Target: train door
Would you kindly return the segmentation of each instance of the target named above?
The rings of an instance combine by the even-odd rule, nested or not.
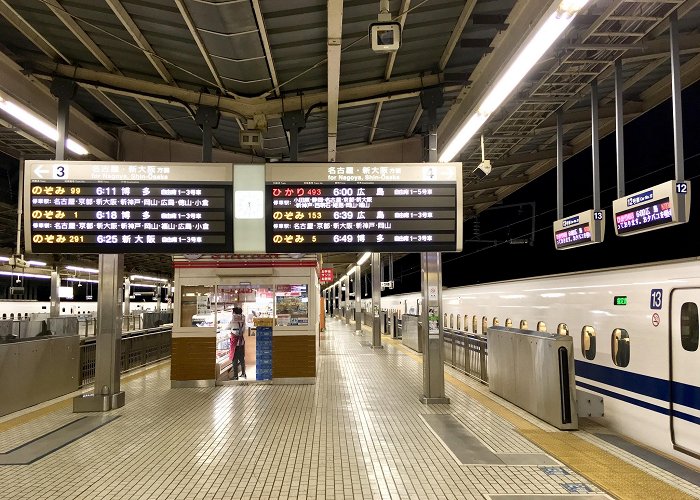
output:
[[[696,456],[700,455],[700,426],[698,422],[700,414],[698,406],[700,399],[700,352],[699,347],[700,319],[700,289],[676,289],[671,292],[671,307],[672,311],[670,349],[671,377],[671,437],[675,448],[688,452]]]

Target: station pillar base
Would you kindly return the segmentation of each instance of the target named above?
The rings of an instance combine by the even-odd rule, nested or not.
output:
[[[96,412],[104,412],[123,407],[125,404],[125,391],[121,391],[111,395],[98,395],[90,394],[79,396],[73,398],[73,413]]]
[[[421,396],[419,399],[420,402],[424,404],[450,404],[450,398],[446,397],[436,397],[430,398],[432,397]]]

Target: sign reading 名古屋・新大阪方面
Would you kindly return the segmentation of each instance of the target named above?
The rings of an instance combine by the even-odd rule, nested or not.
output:
[[[232,164],[27,161],[25,165],[24,206],[25,249],[33,253],[148,253],[233,252],[233,184]]]
[[[462,246],[462,168],[460,163],[370,164],[355,163],[300,164],[271,163],[266,165],[265,185],[266,223],[266,252],[300,252],[366,251],[387,252],[460,251]]]

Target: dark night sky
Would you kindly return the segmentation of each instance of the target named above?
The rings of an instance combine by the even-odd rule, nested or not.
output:
[[[555,168],[506,198],[502,205],[511,205],[536,203],[536,229],[534,245],[519,245],[465,242],[462,254],[443,253],[443,284],[448,287],[542,275],[666,260],[700,255],[700,206],[691,198],[690,223],[623,238],[615,236],[611,207],[616,195],[616,162],[614,133],[600,140],[601,207],[606,211],[606,226],[605,241],[600,244],[560,251],[554,249],[552,225],[556,218],[556,173]],[[670,100],[625,125],[625,193],[630,194],[674,178],[672,112]],[[589,148],[564,162],[564,188],[565,216],[593,208],[591,148]],[[700,142],[697,137],[700,126],[700,81],[683,91],[685,178],[695,184],[691,189],[700,189]],[[516,237],[529,238],[531,208],[526,204],[520,214],[518,207],[489,210],[479,217],[480,239],[504,240]],[[394,266],[395,293],[420,290],[420,264],[416,253],[400,260]],[[464,226],[465,239],[473,239],[473,221],[467,221]]]

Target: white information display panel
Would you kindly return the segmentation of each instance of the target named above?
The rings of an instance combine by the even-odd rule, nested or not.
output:
[[[556,250],[568,249],[602,242],[604,240],[605,226],[605,213],[602,211],[588,210],[583,212],[555,221],[553,225],[554,241]]]
[[[690,207],[690,182],[672,180],[613,201],[613,210],[615,222],[615,231],[618,236],[626,236],[683,223],[689,221]]]

